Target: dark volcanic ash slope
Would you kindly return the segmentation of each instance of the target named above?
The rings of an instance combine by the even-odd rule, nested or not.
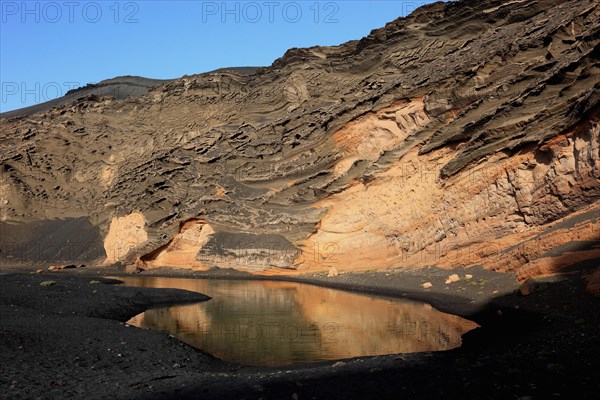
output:
[[[0,113],[0,118],[9,118],[24,117],[36,113],[46,112],[55,107],[59,107],[87,97],[98,96],[109,96],[118,99],[136,98],[147,94],[149,88],[155,87],[167,82],[168,80],[153,79],[135,76],[123,76],[105,80],[95,84],[88,84],[82,87],[70,90],[62,97],[31,106],[11,111]]]
[[[0,119],[4,118],[8,119],[28,116],[32,114],[46,112],[55,107],[71,104],[70,103],[88,98],[103,97],[111,97],[118,100],[134,99],[146,95],[150,89],[151,89],[171,81],[171,79],[154,79],[136,76],[120,76],[118,77],[104,80],[94,84],[90,84],[74,89],[68,91],[65,96],[42,103],[19,109],[0,113]],[[223,68],[209,72],[206,74],[228,71],[234,71],[239,74],[245,75],[254,73],[258,67],[234,67],[232,68]]]
[[[522,277],[553,271],[573,262],[599,257],[600,217],[600,129],[598,125],[600,72],[600,5],[592,0],[493,1],[487,0],[431,4],[362,38],[339,46],[292,49],[270,67],[248,74],[226,71],[183,77],[150,90],[146,96],[121,100],[108,97],[86,98],[29,116],[0,121],[2,225],[3,260],[30,259],[23,249],[35,243],[34,226],[42,220],[85,218],[99,230],[97,238],[79,246],[82,254],[94,245],[100,262],[137,261],[148,266],[229,266],[256,271],[276,268],[287,272],[326,269],[354,270],[432,265],[447,267],[480,264],[488,268],[511,271]]]

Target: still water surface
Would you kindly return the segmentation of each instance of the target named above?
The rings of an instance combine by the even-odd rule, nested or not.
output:
[[[427,304],[405,300],[362,294],[298,283],[270,281],[214,280],[149,277],[118,277],[128,286],[183,289],[203,293],[213,298],[209,301],[195,304],[181,305],[151,309],[132,318],[128,323],[137,327],[155,329],[170,333],[181,340],[224,360],[249,365],[275,366],[374,355],[447,350],[461,346],[461,335],[479,326],[471,321],[438,311]]]

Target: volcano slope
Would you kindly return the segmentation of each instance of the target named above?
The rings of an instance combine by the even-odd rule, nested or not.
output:
[[[0,202],[3,264],[74,262],[202,269],[218,266],[271,275],[336,270],[340,273],[398,268],[482,266],[491,270],[514,273],[519,279],[560,271],[570,265],[600,258],[600,105],[600,4],[591,0],[464,1],[430,4],[371,33],[367,37],[338,46],[292,49],[268,67],[243,73],[234,69],[183,77],[152,88],[144,95],[122,99],[92,95],[32,114],[0,120]]]

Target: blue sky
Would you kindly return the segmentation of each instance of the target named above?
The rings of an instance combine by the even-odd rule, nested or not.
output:
[[[370,31],[431,1],[424,0],[406,1],[357,0],[343,1],[162,1],[154,0],[132,1],[89,1],[69,0],[47,1],[0,1],[0,111],[7,111],[49,100],[72,88],[122,75],[137,75],[154,78],[172,78],[209,71],[220,67],[269,65],[289,48],[338,44],[367,35]]]

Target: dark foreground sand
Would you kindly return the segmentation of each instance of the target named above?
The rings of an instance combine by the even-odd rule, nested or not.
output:
[[[597,372],[600,368],[600,300],[585,293],[582,272],[558,279],[549,279],[542,286],[543,290],[527,297],[512,294],[516,284],[511,277],[482,270],[469,269],[481,285],[442,284],[449,272],[432,269],[413,272],[350,274],[331,278],[315,275],[298,278],[314,283],[426,300],[441,310],[454,313],[478,322],[483,327],[464,335],[462,348],[446,352],[370,357],[284,368],[259,368],[228,364],[182,343],[166,334],[127,326],[123,322],[149,307],[167,303],[201,301],[205,296],[180,290],[119,287],[97,277],[100,271],[113,274],[119,270],[80,269],[41,274],[13,273],[0,275],[0,399],[65,399],[69,398],[162,399],[443,399],[451,398],[498,399],[596,398],[600,385]],[[200,274],[205,277],[244,277],[239,274],[221,270]],[[191,275],[181,271],[154,271],[163,275]],[[425,291],[418,286],[424,281],[432,281],[434,287]],[[56,285],[45,287],[39,283],[52,279]]]

